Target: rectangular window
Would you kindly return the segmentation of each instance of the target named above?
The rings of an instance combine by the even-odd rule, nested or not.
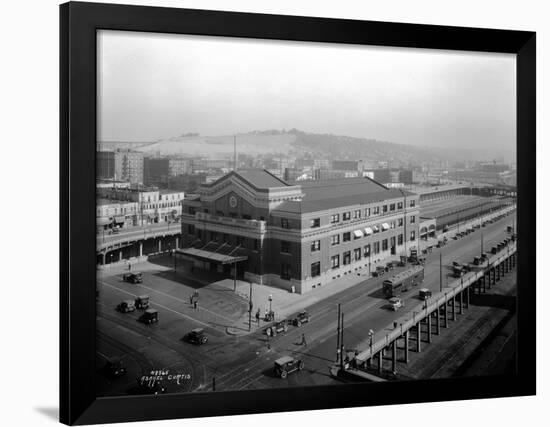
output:
[[[188,213],[191,215],[195,215],[196,211],[196,208],[191,206],[188,209]]]
[[[321,272],[321,269],[320,262],[316,262],[311,264],[311,276],[312,278],[320,276]]]
[[[202,240],[202,230],[200,229],[197,230],[197,235],[198,239]]]
[[[370,244],[364,246],[364,257],[368,257],[370,254]]]
[[[395,211],[396,207],[395,203],[393,203],[389,205],[389,208],[390,212]]]
[[[398,227],[402,227],[403,225],[403,218],[399,218],[398,221]]]
[[[403,209],[403,202],[398,202],[397,205],[397,209],[399,210]]]
[[[414,199],[410,201],[410,207],[415,207],[415,203],[416,204]]]
[[[315,228],[320,227],[320,218],[310,219],[310,226],[311,228]]]
[[[413,231],[415,230],[411,231],[410,236],[410,241],[414,241],[415,239],[415,231]]]
[[[388,211],[388,205],[383,205],[382,208],[382,213],[387,213]]]
[[[191,235],[195,234],[195,225],[191,224],[189,224],[188,227],[188,234],[192,234]]]
[[[281,228],[288,229],[289,229],[289,223],[287,218],[281,218]]]
[[[259,249],[259,241],[256,239],[254,239],[253,242],[254,242],[253,247],[254,251],[258,251]]]
[[[316,241],[312,241],[310,245],[311,249],[311,252],[315,252],[320,250],[320,240],[314,240]]]
[[[217,210],[216,213],[216,215],[220,216],[224,216],[224,212],[219,210]]]
[[[291,276],[291,266],[288,264],[285,263],[281,264],[281,279],[286,280],[290,280]]]
[[[344,233],[343,234],[343,242],[349,242],[351,239],[351,234],[350,232],[346,232]]]
[[[403,234],[399,234],[397,237],[397,241],[399,246],[402,245],[403,245]]]
[[[380,208],[381,207],[377,206],[373,208],[373,215],[378,215],[380,212]]]
[[[358,219],[361,218],[361,210],[354,210],[354,219]]]
[[[280,252],[282,253],[289,254],[291,253],[290,246],[290,242],[286,241],[281,241],[281,248]]]
[[[396,221],[391,221],[390,224],[390,229],[395,229],[396,227]]]
[[[340,235],[338,234],[336,235],[331,236],[331,244],[332,246],[339,245],[340,243]]]
[[[339,255],[335,255],[331,257],[331,268],[334,269],[339,268],[340,260],[340,259]]]
[[[361,260],[361,248],[358,248],[354,249],[354,260],[357,261]]]
[[[390,247],[395,247],[396,243],[396,238],[394,237],[396,236],[390,238]]]
[[[389,240],[385,239],[383,240],[382,241],[382,251],[387,251],[388,249],[388,241]]]
[[[410,218],[410,223],[412,223],[410,224],[415,223],[416,219],[414,215],[413,214]]]
[[[344,221],[352,219],[351,218],[351,212],[344,212],[343,215],[343,219]]]
[[[345,251],[343,255],[343,265],[349,265],[351,262],[351,251]]]
[[[378,242],[374,242],[373,245],[373,252],[374,254],[378,254],[380,251],[380,243]]]
[[[338,223],[340,219],[339,218],[339,214],[335,214],[331,215],[331,223],[333,224]]]
[[[365,217],[368,217],[366,218],[370,217],[371,210],[369,209],[371,208],[366,208],[365,211]]]

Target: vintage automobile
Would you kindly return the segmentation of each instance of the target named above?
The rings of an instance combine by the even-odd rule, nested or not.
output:
[[[432,291],[426,288],[423,288],[419,290],[419,299],[424,300],[424,301],[429,299],[432,295]]]
[[[402,299],[397,297],[393,297],[388,300],[391,310],[396,311],[400,309],[400,308],[404,306],[404,303]]]
[[[136,307],[133,300],[125,300],[123,301],[117,305],[116,310],[122,313],[127,313],[132,312],[136,310]]]
[[[311,317],[309,313],[306,311],[302,311],[292,320],[292,324],[299,327],[300,326],[304,323],[308,323],[309,322]]]
[[[123,281],[134,284],[142,283],[143,282],[142,273],[140,272],[135,272],[133,273],[127,273],[123,274]]]
[[[135,304],[136,308],[141,309],[145,309],[149,308],[150,302],[150,297],[147,295],[139,295],[135,300]]]
[[[372,272],[372,276],[375,277],[379,277],[383,276],[386,271],[384,266],[377,266],[375,271]]]
[[[465,273],[463,268],[461,267],[463,266],[453,266],[453,277],[458,278],[462,277],[464,274]]]
[[[103,368],[103,372],[107,377],[111,379],[115,379],[120,377],[126,375],[127,372],[120,359],[107,359],[107,360]]]
[[[290,356],[284,356],[274,361],[274,370],[275,374],[281,378],[286,378],[288,374],[298,370],[302,370],[304,367],[304,363],[303,361]]]
[[[392,262],[388,262],[387,264],[386,262],[385,270],[388,272],[394,269],[394,263]]]
[[[275,336],[279,333],[282,333],[287,332],[288,328],[288,324],[287,319],[276,322],[265,329],[265,331],[266,335],[271,336]]]
[[[201,345],[207,343],[208,339],[208,338],[205,333],[203,328],[197,328],[192,330],[185,336],[185,340],[190,343],[197,345]]]
[[[157,323],[158,321],[158,311],[154,309],[147,309],[139,318],[138,320],[142,323],[146,324],[150,324]]]

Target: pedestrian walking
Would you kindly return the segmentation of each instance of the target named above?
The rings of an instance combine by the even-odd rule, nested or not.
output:
[[[197,309],[198,305],[198,301],[196,299],[194,302],[194,309]]]
[[[189,300],[190,298],[190,305],[193,305],[193,301],[194,299],[193,295],[190,295]]]
[[[256,320],[258,325],[260,324],[260,309],[258,309],[255,315]]]
[[[301,345],[303,345],[307,347],[307,343],[306,339],[305,334],[302,334],[302,338]]]
[[[130,272],[131,268],[131,264],[129,261],[128,265],[128,269]]]

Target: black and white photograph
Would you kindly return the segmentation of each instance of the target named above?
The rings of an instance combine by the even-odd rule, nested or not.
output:
[[[96,396],[149,395],[306,387],[371,382],[388,382],[515,374],[517,362],[517,243],[523,236],[517,225],[516,130],[516,58],[513,54],[406,48],[103,30],[97,32],[97,147],[96,167],[97,277]]]

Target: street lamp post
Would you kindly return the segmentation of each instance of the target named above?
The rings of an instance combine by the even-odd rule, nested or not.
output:
[[[369,329],[368,336],[369,334],[369,338],[370,356],[371,360],[373,356],[373,351],[372,347],[373,345],[373,341],[374,331],[371,329]]]

